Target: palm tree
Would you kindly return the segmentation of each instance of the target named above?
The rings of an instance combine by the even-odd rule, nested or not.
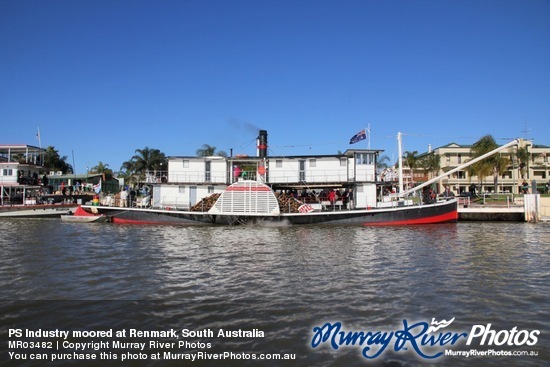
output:
[[[377,158],[376,165],[377,171],[382,171],[387,168],[388,168],[389,157],[387,155],[383,155]]]
[[[99,160],[98,165],[97,165],[91,168],[90,171],[92,173],[104,174],[108,175],[112,175],[113,173],[111,169],[107,167],[109,166],[109,164],[105,164]]]
[[[135,150],[135,155],[128,161],[123,162],[121,169],[123,177],[129,178],[134,175],[139,175],[142,179],[151,170],[156,177],[157,171],[163,170],[167,169],[167,159],[164,154],[160,150],[147,147]]]
[[[227,157],[227,153],[224,151],[216,151],[216,147],[208,145],[209,144],[203,144],[202,147],[196,150],[196,155],[199,157],[205,157],[217,155],[218,156]]]
[[[409,167],[411,179],[411,186],[412,186],[414,182],[413,177],[413,172],[415,167],[416,167],[418,160],[418,151],[414,150],[416,151],[409,152],[411,151],[406,151],[404,154],[404,159],[407,166]]]
[[[529,151],[529,147],[527,144],[526,146],[520,147],[517,149],[515,154],[514,155],[517,160],[519,164],[518,169],[519,167],[519,172],[521,176],[521,178],[525,178],[525,174],[529,172],[529,161],[534,158],[530,152]],[[529,178],[529,176],[526,177]]]
[[[419,160],[419,163],[422,168],[426,171],[433,176],[437,175],[439,172],[441,168],[441,162],[440,155],[433,152],[431,152],[426,155]]]
[[[136,171],[141,173],[147,171],[153,170],[154,171],[161,169],[162,166],[166,167],[166,159],[165,155],[161,151],[157,149],[153,149],[146,147],[142,149],[138,149],[134,152],[138,153],[131,158],[134,162]]]
[[[480,179],[493,173],[494,189],[495,194],[498,190],[498,178],[501,173],[506,170],[510,163],[509,159],[499,154],[495,154],[480,161],[471,166],[471,173],[477,174]],[[473,154],[473,158],[479,157],[497,148],[498,146],[494,139],[491,135],[486,135],[472,145],[471,150]]]
[[[485,178],[486,177],[490,175],[492,171],[492,166],[485,161],[479,161],[467,167],[466,169],[470,178],[474,176],[478,176],[478,181],[482,188]]]
[[[131,161],[127,161],[123,162],[120,170],[122,175],[126,175],[135,172],[135,165],[134,161],[130,160]]]

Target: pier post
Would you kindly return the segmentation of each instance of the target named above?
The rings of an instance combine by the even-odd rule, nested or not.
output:
[[[525,221],[532,222],[536,222],[540,221],[540,194],[524,194],[524,209]]]

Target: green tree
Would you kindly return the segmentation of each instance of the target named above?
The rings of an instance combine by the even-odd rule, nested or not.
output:
[[[131,160],[130,160],[122,163],[119,174],[123,176],[126,176],[135,172],[135,162]]]
[[[515,156],[518,161],[520,174],[522,179],[525,178],[525,175],[529,168],[529,163],[531,156],[531,155],[528,150],[527,146],[523,147],[519,147],[515,153]]]
[[[47,170],[52,171],[61,171],[65,174],[66,173],[73,173],[73,167],[66,162],[67,156],[61,157],[56,149],[52,146],[47,146],[44,156],[44,166]]]
[[[97,165],[91,168],[90,171],[92,173],[104,174],[108,175],[112,175],[113,172],[112,171],[109,167],[108,169],[109,164],[105,164],[99,160],[98,165]]]
[[[419,159],[419,165],[427,172],[431,175],[435,177],[439,172],[441,168],[441,162],[440,155],[433,152],[431,152]]]
[[[414,184],[413,174],[414,172],[414,168],[416,168],[418,160],[418,151],[414,150],[416,151],[409,152],[411,151],[405,151],[403,159],[404,157],[405,164],[409,167],[411,180],[411,184]]]
[[[376,167],[378,172],[382,171],[387,168],[388,168],[388,164],[390,160],[388,156],[386,155],[381,155],[383,156],[379,156],[376,161]]]
[[[163,169],[167,169],[167,160],[164,153],[157,149],[151,149],[147,147],[143,149],[138,149],[134,152],[138,153],[131,158],[134,162],[136,171],[140,173],[151,171],[155,172]]]
[[[98,164],[90,169],[90,172],[93,173],[101,174],[103,179],[104,180],[105,180],[107,176],[111,176],[113,175],[113,171],[109,168],[108,167],[109,165],[99,161]]]
[[[202,147],[196,150],[196,155],[199,157],[218,156],[227,157],[227,153],[224,151],[216,151],[216,147],[208,145],[209,144],[203,144]]]
[[[157,149],[147,147],[135,150],[135,155],[128,161],[123,162],[121,168],[121,176],[129,179],[136,175],[141,179],[145,178],[147,173],[152,173],[155,177],[159,171],[167,170],[168,165],[168,161],[164,153]]]
[[[506,170],[510,163],[510,160],[499,154],[495,154],[472,165],[470,172],[476,175],[483,180],[483,177],[493,174],[494,192],[498,192],[498,179],[499,175]],[[474,158],[479,157],[499,147],[491,135],[486,135],[473,144],[471,150]]]

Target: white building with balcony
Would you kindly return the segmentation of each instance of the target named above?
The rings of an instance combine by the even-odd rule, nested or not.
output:
[[[538,192],[546,192],[546,184],[550,178],[550,146],[537,145],[530,141],[522,141],[523,146],[529,153],[528,162],[522,167],[517,155],[518,146],[513,146],[501,152],[501,156],[507,159],[509,163],[508,168],[499,174],[497,193],[519,193],[524,180],[530,185],[529,193],[533,190],[533,183],[537,186]],[[470,174],[468,169],[460,170],[441,180],[439,184],[439,192],[443,191],[445,186],[449,186],[453,192],[458,193],[468,192],[472,184],[477,186],[477,192],[494,192],[494,181],[493,176],[479,177]],[[431,152],[423,153],[420,157],[430,154],[435,154],[439,157],[440,169],[437,175],[447,172],[472,159],[471,145],[463,145],[451,143],[435,149]],[[418,166],[415,170],[415,182],[425,181],[429,178],[424,170]]]

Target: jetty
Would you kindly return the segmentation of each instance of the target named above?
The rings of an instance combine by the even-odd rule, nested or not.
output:
[[[500,195],[501,200],[485,200],[485,196],[482,200],[475,202],[468,197],[465,198],[461,197],[458,200],[458,209],[459,221],[516,221],[537,222],[541,221],[546,222],[550,220],[550,197],[544,197],[539,194],[527,194],[518,196],[508,195]],[[490,197],[495,195],[487,195]]]

